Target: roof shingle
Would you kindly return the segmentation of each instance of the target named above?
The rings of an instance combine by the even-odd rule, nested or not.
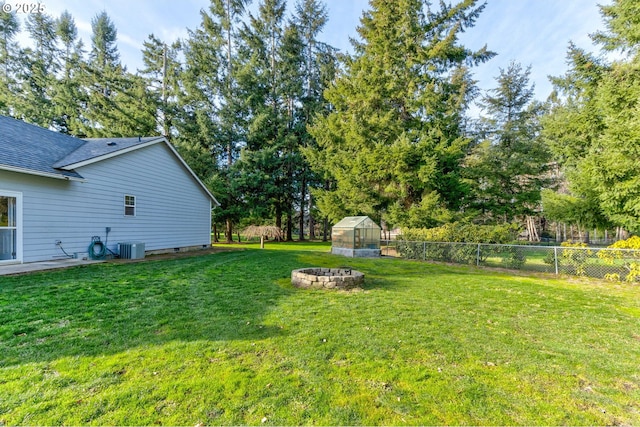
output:
[[[54,168],[54,164],[59,160],[65,157],[86,143],[82,140],[68,135],[55,132],[11,118],[4,116],[0,116],[0,168],[25,170],[37,174],[53,175],[62,178],[77,178],[82,179],[81,175],[72,170],[67,171]]]
[[[96,138],[83,140],[84,144],[63,158],[57,161],[53,166],[56,168],[62,168],[96,158],[134,147],[145,143],[162,139],[162,137],[149,137],[137,138]]]

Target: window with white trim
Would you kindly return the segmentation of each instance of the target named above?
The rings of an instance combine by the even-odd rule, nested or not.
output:
[[[131,195],[125,195],[124,198],[124,215],[127,216],[136,216],[136,200],[135,196]]]

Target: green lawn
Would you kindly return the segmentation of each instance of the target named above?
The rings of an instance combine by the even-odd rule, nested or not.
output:
[[[329,255],[327,245],[301,245],[267,244],[265,251],[254,248],[179,259],[126,264],[100,264],[60,271],[0,278],[0,425],[195,425],[199,424],[440,425],[585,425],[640,424],[640,286],[525,277],[474,269],[391,259],[350,259]],[[367,274],[363,291],[343,292],[300,290],[290,286],[290,270],[306,266],[336,267],[348,265]]]

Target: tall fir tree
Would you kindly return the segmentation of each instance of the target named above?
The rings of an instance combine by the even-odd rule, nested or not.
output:
[[[640,156],[640,126],[637,113],[640,108],[640,50],[639,43],[640,25],[637,2],[632,0],[615,0],[609,5],[600,7],[607,29],[594,34],[593,39],[602,45],[605,51],[616,51],[623,53],[616,60],[607,63],[570,46],[570,70],[564,78],[556,78],[554,82],[559,94],[550,113],[545,119],[545,135],[550,141],[554,153],[565,166],[572,191],[587,206],[594,210],[599,209],[610,222],[633,232],[640,232],[640,167],[636,159]],[[599,212],[593,212],[591,216],[597,219]]]
[[[62,46],[60,50],[61,72],[55,85],[53,97],[54,119],[54,128],[63,133],[75,135],[80,134],[82,127],[82,113],[86,107],[86,95],[81,85],[81,70],[85,66],[83,56],[83,44],[78,35],[78,31],[73,17],[68,11],[64,11],[56,21],[56,33]]]
[[[29,15],[26,20],[26,28],[34,44],[34,48],[26,48],[21,56],[21,67],[20,76],[21,86],[19,95],[15,97],[14,109],[14,116],[46,128],[53,125],[54,119],[54,110],[52,101],[56,79],[56,75],[59,70],[57,40],[55,21],[50,15],[43,13],[35,13]]]
[[[114,98],[124,73],[123,68],[119,61],[119,54],[117,50],[117,29],[105,11],[95,15],[91,22],[92,32],[89,59],[84,69],[82,84],[87,94],[86,109],[83,114],[83,128],[79,131],[80,136],[95,137],[119,136],[111,126],[115,118],[115,108]]]
[[[358,30],[361,40],[354,42],[355,55],[346,60],[344,72],[325,93],[334,110],[326,117],[319,119],[310,129],[320,148],[308,156],[317,170],[329,174],[333,181],[331,190],[316,191],[319,208],[334,221],[346,214],[364,214],[399,225],[414,226],[433,226],[448,218],[450,210],[456,211],[465,195],[460,176],[461,161],[469,142],[462,132],[462,119],[473,92],[473,84],[467,67],[487,60],[494,55],[485,48],[473,52],[458,43],[459,33],[472,26],[484,7],[473,0],[467,0],[453,6],[440,3],[439,11],[422,0],[403,0],[397,1],[371,0],[371,10],[364,13]]]
[[[19,46],[15,40],[20,31],[20,23],[15,12],[11,13],[3,13],[0,13],[0,114],[10,116],[14,114],[13,107],[14,100],[13,99],[16,89],[15,87],[17,83],[16,75],[18,68]],[[6,3],[2,1],[0,7]]]
[[[182,66],[178,58],[181,51],[181,43],[177,41],[169,45],[163,42],[151,33],[143,44],[143,60],[144,68],[138,72],[146,79],[149,90],[157,111],[156,118],[157,125],[163,135],[170,140],[175,133],[174,120],[178,114],[179,109],[178,96],[180,89]]]
[[[245,180],[247,193],[251,199],[261,201],[261,215],[272,217],[275,225],[284,229],[286,240],[292,240],[295,215],[299,217],[298,226],[304,219],[303,205],[305,201],[301,194],[301,186],[304,181],[305,162],[300,153],[300,147],[306,136],[305,122],[302,116],[304,89],[304,43],[299,26],[285,22],[286,2],[279,0],[266,0],[260,4],[258,15],[250,18],[250,23],[243,32],[244,46],[244,75],[248,77],[242,80],[243,92],[251,95],[249,99],[247,145],[242,154],[241,165],[247,176],[252,176],[254,170],[260,171],[260,180]],[[304,231],[303,225],[299,231],[299,238]]]
[[[91,41],[91,50],[89,56],[91,64],[100,69],[114,68],[120,65],[119,54],[116,43],[117,39],[117,30],[107,13],[104,11],[97,14],[91,21],[92,32]]]
[[[568,72],[563,76],[551,78],[554,88],[554,92],[548,101],[547,112],[541,119],[542,129],[541,135],[553,156],[553,161],[557,164],[564,182],[560,183],[557,193],[552,193],[550,189],[543,194],[543,211],[549,219],[582,227],[595,228],[612,226],[601,208],[598,194],[590,181],[589,172],[584,161],[591,147],[599,137],[605,125],[597,106],[598,90],[604,75],[608,72],[609,66],[600,59],[570,43],[567,54]]]
[[[244,128],[242,120],[243,99],[238,95],[238,26],[250,1],[244,0],[212,0],[208,10],[201,10],[201,23],[199,28],[191,32],[185,46],[185,71],[183,77],[184,90],[180,100],[184,110],[177,124],[180,136],[177,144],[185,146],[185,152],[198,153],[204,148],[210,155],[216,180],[224,182],[224,191],[214,193],[222,205],[214,213],[214,223],[224,222],[227,242],[233,240],[233,225],[238,222],[246,210],[238,192],[233,190],[236,186],[236,173],[232,169],[239,155],[240,146],[244,140]],[[196,140],[201,147],[192,146]]]
[[[550,159],[549,150],[539,136],[540,130],[539,118],[543,112],[543,106],[534,100],[534,87],[529,81],[530,67],[523,70],[520,64],[511,62],[507,69],[500,69],[500,74],[496,79],[497,87],[489,91],[481,100],[481,105],[485,114],[481,119],[483,141],[474,149],[467,162],[469,166],[470,181],[478,198],[477,206],[483,213],[482,218],[489,221],[510,222],[517,220],[522,221],[540,211],[540,191],[551,184],[547,173]]]
[[[324,98],[323,93],[329,82],[333,81],[337,66],[336,50],[318,39],[328,20],[328,12],[325,4],[317,0],[301,0],[295,4],[294,22],[297,27],[301,38],[303,50],[303,95],[301,102],[300,120],[304,125],[299,142],[302,151],[316,148],[316,143],[307,130],[312,124],[315,117],[324,114],[327,104]],[[321,176],[313,172],[305,158],[302,158],[300,173],[300,200],[299,227],[300,239],[304,239],[305,202],[308,206],[308,225],[309,235],[311,239],[315,238],[315,222],[314,218],[316,211],[313,196],[307,189],[322,186],[323,181]]]
[[[120,62],[116,43],[117,37],[117,29],[105,11],[95,16],[92,22],[92,44],[88,63],[85,69],[83,85],[88,93],[86,108],[83,114],[83,128],[81,132],[88,137],[127,137],[157,134],[155,118],[155,106],[146,88],[144,80],[127,72],[125,67]]]

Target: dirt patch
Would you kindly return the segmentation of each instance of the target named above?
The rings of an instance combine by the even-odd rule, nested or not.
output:
[[[115,258],[108,261],[114,263],[127,263],[142,262],[160,260],[169,260],[186,258],[224,252],[243,250],[242,248],[224,247],[215,246],[217,247],[211,247],[200,249],[186,251],[155,254],[146,255],[144,259],[125,259]]]

